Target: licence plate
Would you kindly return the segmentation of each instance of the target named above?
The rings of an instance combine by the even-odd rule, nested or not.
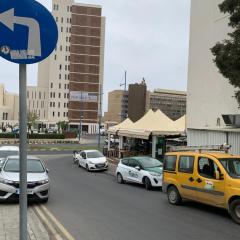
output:
[[[28,188],[27,193],[27,194],[32,195],[34,194],[33,190],[29,190]],[[20,193],[20,189],[17,189],[16,192],[17,195],[21,194]]]

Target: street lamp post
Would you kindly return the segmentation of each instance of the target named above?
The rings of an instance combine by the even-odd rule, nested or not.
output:
[[[83,116],[81,111],[80,113],[80,118],[79,131],[79,143],[81,139],[82,129],[82,122]]]

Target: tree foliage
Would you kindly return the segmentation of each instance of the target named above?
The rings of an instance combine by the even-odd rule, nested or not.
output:
[[[219,6],[220,11],[225,14],[229,15],[229,25],[232,30],[228,35],[228,39],[223,40],[222,42],[218,42],[211,50],[214,56],[214,60],[220,72],[224,77],[228,79],[230,84],[236,88],[235,96],[240,106],[240,0],[224,0]]]
[[[28,131],[30,131],[32,126],[35,126],[36,123],[39,119],[38,113],[37,115],[35,112],[29,111],[27,114],[27,118],[28,124],[27,122],[28,127]]]

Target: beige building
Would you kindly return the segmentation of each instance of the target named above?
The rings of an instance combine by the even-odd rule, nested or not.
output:
[[[116,90],[109,93],[108,98],[108,112],[105,112],[104,119],[105,122],[112,122],[119,123],[131,115],[134,116],[132,120],[139,119],[139,116],[143,116],[150,108],[155,111],[159,109],[169,117],[173,120],[177,120],[186,114],[186,102],[187,94],[185,91],[181,91],[162,89],[157,89],[152,92],[146,90],[146,85],[138,84],[131,84],[132,88],[130,90],[131,96],[129,99],[129,91],[125,92],[124,90]],[[136,107],[139,105],[140,109]],[[130,104],[131,108],[128,108]],[[131,114],[128,112],[131,111]]]
[[[39,64],[38,75],[38,82],[37,87],[28,87],[28,104],[29,110],[37,113],[40,117],[40,121],[44,122],[48,125],[53,125],[60,121],[65,121],[69,122],[72,128],[78,128],[81,120],[84,131],[91,133],[97,132],[98,128],[98,117],[101,111],[104,63],[105,19],[102,15],[102,10],[101,6],[76,3],[72,0],[53,0],[53,15],[58,25],[59,37],[58,43],[54,51],[51,56]]]
[[[10,125],[15,125],[17,122],[18,124],[19,114],[19,98],[17,94],[7,92],[3,84],[0,84],[0,123],[5,125],[9,124]]]
[[[223,0],[216,0],[212,1],[206,0],[191,0],[191,19],[190,36],[189,59],[188,85],[187,106],[187,124],[188,144],[193,146],[202,145],[213,145],[227,143],[233,146],[230,152],[240,154],[240,128],[230,122],[226,124],[223,119],[222,115],[234,116],[239,118],[240,111],[236,100],[233,96],[235,90],[223,76],[219,73],[218,69],[213,61],[213,56],[210,49],[218,42],[227,38],[227,34],[232,31],[228,26],[228,17],[221,13],[218,6]]]
[[[111,92],[109,92],[108,97],[108,110],[104,115],[104,121],[106,122],[119,123],[123,120],[124,114],[127,116],[128,108],[128,92],[126,92],[123,90],[115,90]]]

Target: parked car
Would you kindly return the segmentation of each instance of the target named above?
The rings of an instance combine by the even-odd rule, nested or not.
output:
[[[36,201],[47,202],[49,197],[49,191],[50,187],[48,174],[48,170],[40,159],[36,157],[32,156],[27,156],[27,189],[28,199]],[[19,156],[11,156],[6,159],[4,165],[0,169],[0,201],[14,200],[18,200],[20,192],[19,175],[20,165]]]
[[[240,157],[235,155],[223,153],[209,152],[198,152],[190,151],[188,152],[181,152],[167,153],[165,158],[164,167],[164,185],[163,189],[167,194],[169,203],[175,205],[179,205],[183,199],[187,199],[222,208],[227,209],[233,220],[240,225]]]
[[[131,157],[122,159],[119,163],[116,170],[116,174],[117,182],[121,184],[127,182],[131,182],[141,184],[143,184],[147,190],[149,190],[153,187],[162,187],[162,182],[163,164],[158,160],[150,157],[144,156],[146,157]]]
[[[8,156],[19,155],[19,147],[17,146],[1,146],[0,149],[0,168],[4,163],[5,161]]]
[[[108,170],[108,162],[106,158],[100,151],[96,150],[83,150],[85,151],[81,151],[79,155],[78,153],[76,156],[78,162],[78,166],[86,168],[87,171]]]

